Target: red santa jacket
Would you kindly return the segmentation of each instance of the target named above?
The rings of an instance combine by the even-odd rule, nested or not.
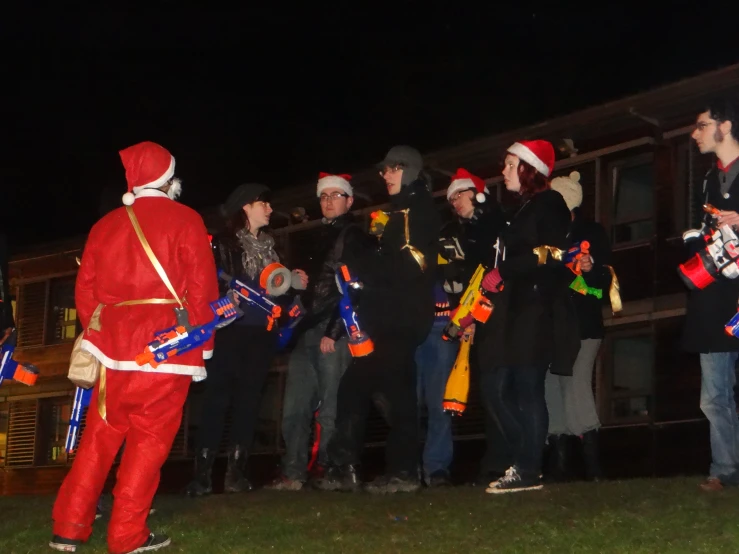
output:
[[[203,380],[206,375],[204,360],[212,355],[212,338],[203,348],[190,350],[153,369],[149,364],[138,366],[134,359],[153,339],[156,332],[175,325],[174,304],[114,306],[122,301],[172,297],[140,243],[125,208],[121,207],[108,214],[94,225],[87,240],[76,282],[75,299],[79,317],[85,331],[82,347],[95,356],[108,368],[116,370],[135,370],[192,375],[194,380]],[[214,316],[208,304],[218,298],[216,270],[206,229],[201,217],[193,210],[170,199],[160,190],[144,190],[138,195],[133,208],[143,232],[178,295],[183,299],[193,325],[205,323]],[[100,319],[101,327],[99,331],[87,329],[93,313],[101,302],[103,306]]]

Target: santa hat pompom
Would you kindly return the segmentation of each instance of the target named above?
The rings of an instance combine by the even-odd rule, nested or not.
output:
[[[456,172],[452,177],[450,185],[447,190],[447,199],[449,200],[456,192],[466,190],[475,190],[475,200],[479,203],[484,203],[489,190],[481,178],[472,174],[464,168],[458,168]]]
[[[122,197],[122,201],[124,205],[129,206],[133,205],[135,200],[135,197],[133,193],[130,192],[126,192]]]

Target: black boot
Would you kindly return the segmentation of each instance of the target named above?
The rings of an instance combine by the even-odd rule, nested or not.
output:
[[[351,464],[342,466],[338,466],[332,465],[328,467],[323,477],[313,482],[314,487],[320,490],[333,491],[356,492],[362,486],[357,474],[357,467]]]
[[[567,482],[571,477],[569,467],[569,435],[549,435],[548,440],[551,448],[550,452],[551,460],[551,479],[555,482]]]
[[[246,448],[236,445],[229,448],[227,466],[224,483],[224,492],[230,493],[245,492],[253,491],[253,486],[246,477],[247,471],[248,456]]]
[[[193,479],[186,487],[186,495],[196,497],[207,495],[212,492],[212,470],[215,459],[215,451],[205,448],[198,452],[195,459],[195,471]]]
[[[602,479],[602,471],[599,460],[599,434],[598,430],[592,430],[583,434],[581,438],[587,479],[596,482]]]

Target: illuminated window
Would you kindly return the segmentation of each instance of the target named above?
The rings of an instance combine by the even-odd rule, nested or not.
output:
[[[53,344],[75,340],[76,336],[81,332],[74,301],[75,278],[65,278],[52,280],[50,288],[50,298],[47,325],[46,344]]]

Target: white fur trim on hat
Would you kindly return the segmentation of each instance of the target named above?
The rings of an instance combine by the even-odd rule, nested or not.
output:
[[[583,196],[582,187],[579,181],[581,176],[579,172],[573,171],[567,176],[555,177],[551,182],[551,188],[561,194],[565,201],[570,212],[582,204]]]
[[[140,186],[134,187],[132,190],[133,194],[136,195],[142,190],[149,188],[159,188],[163,186],[173,177],[175,168],[175,159],[172,155],[170,164],[168,168],[162,176],[153,181]]]
[[[464,179],[456,179],[450,184],[447,190],[447,200],[449,200],[453,194],[460,191],[467,190],[471,190],[476,191],[476,187],[472,179],[466,178]],[[480,192],[476,192],[476,200],[481,203],[485,201],[485,195]],[[489,189],[486,185],[484,189],[485,193],[489,193]]]
[[[340,189],[350,196],[353,196],[353,189],[349,181],[337,175],[329,175],[319,179],[317,185],[317,197],[320,197],[323,190],[330,188],[336,188]]]
[[[548,166],[531,150],[526,146],[518,142],[516,142],[506,151],[517,156],[528,163],[545,176],[549,176],[550,170]]]

